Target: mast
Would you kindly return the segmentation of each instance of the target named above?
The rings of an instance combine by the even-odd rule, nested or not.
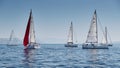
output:
[[[105,27],[105,36],[106,44],[108,44],[107,35],[107,27]]]
[[[71,23],[69,32],[68,39],[68,43],[74,44],[73,43],[73,25],[71,21]]]
[[[97,20],[97,14],[95,9],[96,20],[95,18],[96,22],[96,40],[97,38],[96,43],[98,43],[98,31]]]
[[[94,13],[91,23],[89,31],[87,37],[86,43],[98,43],[98,34],[97,21],[97,16],[96,11],[95,9]]]

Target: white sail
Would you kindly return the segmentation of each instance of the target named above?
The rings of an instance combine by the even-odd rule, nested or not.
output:
[[[30,43],[33,42],[31,43],[35,42],[33,43],[37,42],[35,40],[35,35],[34,24],[32,14],[31,12],[31,16],[30,25]]]
[[[102,39],[102,44],[106,44],[106,41],[104,36]]]
[[[90,28],[88,33],[86,43],[98,43],[98,37],[97,24],[97,19],[96,10],[95,10],[92,21],[91,22]]]
[[[68,43],[73,43],[73,25],[71,21],[71,25],[69,30],[68,39]]]
[[[8,45],[17,45],[17,38],[15,38],[14,31],[12,29],[10,36],[8,43]]]
[[[104,45],[112,46],[113,45],[111,39],[107,30],[107,27],[105,27],[104,38],[103,36],[104,40],[103,38],[102,43]]]
[[[102,40],[102,44],[108,44],[107,33],[107,27],[105,27],[105,29],[104,36]]]
[[[112,47],[113,44],[109,33],[107,29],[107,43],[111,45]]]

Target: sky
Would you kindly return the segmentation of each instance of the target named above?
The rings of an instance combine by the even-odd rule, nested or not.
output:
[[[98,19],[98,23],[100,23],[102,24],[103,30],[105,26],[107,26],[109,33],[110,36],[113,42],[120,42],[120,36],[119,38],[120,32],[120,0],[0,0],[0,38],[9,38],[10,34],[10,33],[12,30],[13,29],[15,33],[15,36],[21,40],[23,40],[29,15],[30,9],[32,9],[33,15],[34,24],[35,28],[35,33],[37,42],[42,43],[66,43],[68,38],[68,34],[71,21],[73,22],[74,34],[74,41],[78,40],[78,43],[84,43],[86,40],[92,17],[95,10],[96,8]],[[101,30],[99,29],[99,41],[101,41],[102,33],[100,32]],[[98,25],[99,28],[99,24]]]

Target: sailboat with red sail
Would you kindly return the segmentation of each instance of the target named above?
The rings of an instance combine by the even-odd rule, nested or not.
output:
[[[30,14],[27,25],[26,30],[26,31],[24,36],[23,45],[26,47],[24,48],[31,49],[39,48],[39,44],[37,42],[36,44],[35,35],[34,24],[33,20],[32,11],[31,9]]]

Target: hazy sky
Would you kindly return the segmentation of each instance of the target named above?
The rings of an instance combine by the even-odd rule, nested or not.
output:
[[[106,25],[108,28],[109,33],[113,42],[120,41],[120,0],[0,0],[0,38],[8,38],[12,29],[14,29],[15,33],[15,34],[18,38],[22,40],[24,36],[25,31],[29,15],[30,9],[34,10],[33,11],[33,18],[35,26],[35,30],[36,34],[37,42],[44,43],[66,43],[67,39],[68,32],[71,20],[73,22],[74,30],[74,39],[78,41],[80,43],[84,43],[86,39],[86,38],[89,28],[93,14],[93,13],[96,8],[98,19],[99,17],[98,25],[98,27],[100,22],[104,28]],[[99,38],[103,37],[100,34]],[[101,40],[102,39],[98,40],[101,41]],[[99,31],[101,31],[100,29]]]

